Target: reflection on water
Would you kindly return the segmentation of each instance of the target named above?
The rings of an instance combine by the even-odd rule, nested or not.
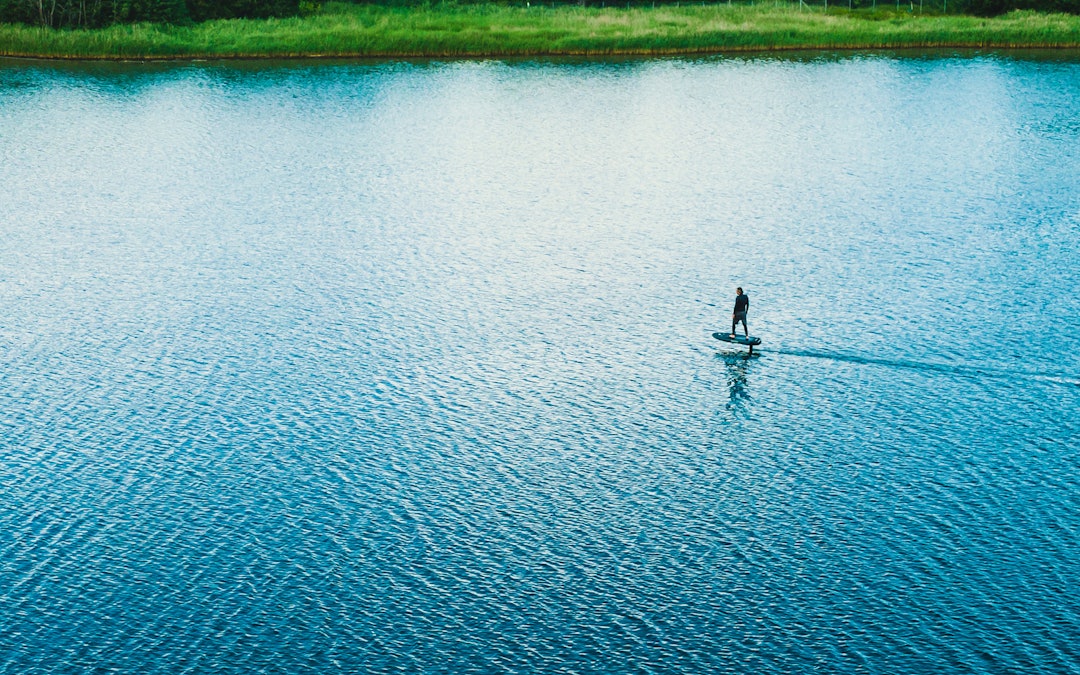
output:
[[[1003,54],[518,62],[227,64],[0,64],[0,523],[0,673],[541,673],[1078,672],[1078,443],[1080,435],[1080,200],[1080,61],[1061,52],[1048,59]],[[730,325],[730,291],[741,284],[753,299],[754,358],[707,336]]]
[[[723,361],[727,374],[727,385],[729,392],[729,400],[727,404],[727,409],[737,409],[743,405],[751,403],[752,399],[747,386],[747,375],[752,361],[760,355],[752,355],[747,352],[735,353],[728,351],[716,355]]]

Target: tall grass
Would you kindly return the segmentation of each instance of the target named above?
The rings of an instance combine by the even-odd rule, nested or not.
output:
[[[569,6],[483,4],[398,7],[333,3],[314,16],[281,19],[213,21],[189,26],[147,24],[121,25],[95,30],[53,30],[0,24],[0,55],[77,58],[150,59],[156,58],[454,56],[588,55],[703,53],[740,50],[941,47],[1025,47],[1080,48],[1080,16],[1019,12],[991,19],[952,15],[921,15],[904,11],[807,8],[789,1],[752,5],[727,3],[653,7],[590,8]]]

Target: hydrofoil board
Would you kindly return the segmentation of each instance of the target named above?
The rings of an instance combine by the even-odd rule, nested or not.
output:
[[[716,339],[726,342],[738,344],[752,347],[761,344],[760,338],[752,336],[749,337],[736,334],[733,338],[730,333],[715,332],[711,335]]]

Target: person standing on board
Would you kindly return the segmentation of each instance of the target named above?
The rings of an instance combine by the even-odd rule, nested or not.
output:
[[[742,288],[738,287],[733,313],[732,324],[731,338],[736,338],[736,326],[740,321],[744,329],[744,335],[748,336],[746,317],[749,306],[749,299],[744,293]]]

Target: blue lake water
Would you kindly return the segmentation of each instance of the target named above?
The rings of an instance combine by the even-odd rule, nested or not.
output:
[[[0,60],[0,673],[931,673],[1080,673],[1080,54],[867,55],[623,61],[54,65]],[[709,335],[728,328],[736,285],[748,290],[750,330],[764,341],[753,357]]]

